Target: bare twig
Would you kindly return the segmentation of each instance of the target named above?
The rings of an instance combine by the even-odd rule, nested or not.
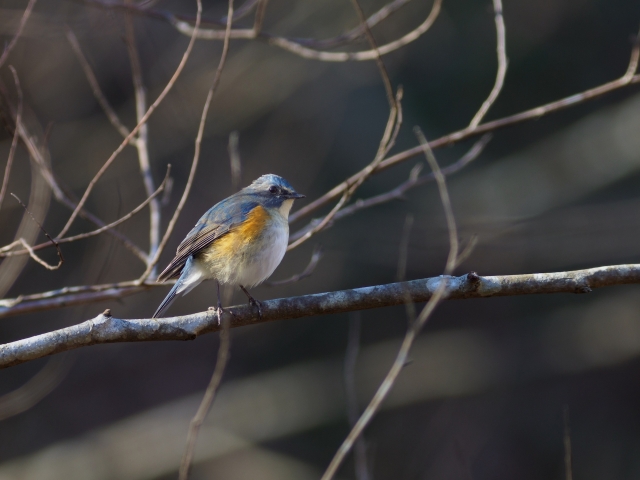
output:
[[[22,121],[23,99],[23,95],[18,76],[14,67],[10,65],[9,67],[12,73],[18,97],[18,106],[15,121],[16,127],[15,127],[9,154],[0,191],[0,209],[7,191],[8,182],[15,154],[19,135],[19,124],[20,126]]]
[[[274,45],[307,59],[330,62],[361,61],[367,61],[374,60],[379,56],[385,55],[401,48],[416,40],[430,29],[438,16],[441,8],[442,0],[434,0],[431,11],[423,23],[413,30],[396,40],[380,46],[376,49],[356,52],[335,52],[321,51],[306,47],[294,41],[281,37],[273,37],[268,40],[269,44]]]
[[[299,44],[319,49],[323,49],[332,48],[346,44],[358,39],[365,33],[365,27],[361,23],[351,30],[335,37],[323,40],[311,39],[303,39],[299,38],[294,40]],[[372,28],[387,18],[412,0],[394,0],[383,7],[367,19],[366,24],[370,29]]]
[[[325,229],[330,228],[337,221],[346,217],[354,214],[361,210],[369,208],[395,200],[400,200],[405,199],[405,193],[414,188],[430,182],[434,180],[434,176],[432,172],[421,176],[422,164],[417,164],[411,171],[407,180],[390,191],[365,199],[359,199],[352,204],[342,209],[336,213],[331,222],[326,225]],[[441,169],[442,173],[446,176],[456,173],[478,157],[490,140],[492,135],[487,134],[479,140],[457,161]],[[296,232],[290,235],[290,241],[298,239],[317,224],[318,220],[312,220],[309,224]]]
[[[262,22],[257,11],[254,28],[232,29],[230,39],[261,40],[307,59],[330,62],[363,61],[375,60],[379,55],[385,55],[398,49],[416,40],[430,29],[440,11],[442,0],[434,0],[430,13],[420,25],[400,38],[376,49],[354,52],[332,52],[314,49],[309,47],[324,48],[329,48],[349,42],[356,39],[364,33],[363,25],[351,31],[333,38],[324,40],[304,39],[292,39],[278,36],[263,32],[259,28]],[[85,0],[85,3],[103,8],[127,10],[134,14],[146,16],[167,22],[183,35],[192,36],[194,32],[191,18],[181,15],[176,15],[167,11],[141,8],[114,2],[107,2],[96,0]],[[366,24],[369,28],[377,24],[409,1],[407,0],[397,0],[384,7],[368,19]],[[202,28],[197,33],[198,38],[206,40],[224,40],[224,30]],[[208,19],[206,23],[214,25],[220,25],[221,21]]]
[[[342,462],[366,427],[370,422],[391,390],[400,372],[406,363],[410,349],[416,337],[439,303],[444,297],[448,282],[444,276],[418,317],[412,324],[408,330],[392,366],[385,378],[378,388],[373,398],[337,451],[322,477],[321,480],[329,480],[333,478]],[[448,227],[450,248],[449,253],[444,271],[446,276],[451,274],[455,267],[458,255],[458,244],[457,229],[445,180],[422,132],[417,127],[415,132],[424,150],[425,155],[434,173],[438,187]]]
[[[493,6],[494,10],[497,39],[497,50],[498,66],[495,83],[488,97],[483,103],[481,107],[469,124],[468,129],[473,130],[478,126],[499,95],[503,87],[507,69],[506,43],[505,25],[503,15],[502,0],[493,0]]]
[[[170,165],[168,165],[167,172],[164,180],[155,192],[143,202],[130,212],[111,223],[92,231],[61,239],[56,239],[57,244],[69,243],[83,239],[89,238],[95,236],[112,229],[128,220],[138,213],[164,190],[165,187],[169,178],[170,170]],[[32,247],[31,250],[7,251],[5,249],[6,247],[0,248],[0,258],[21,255],[46,248],[52,245],[50,242],[45,242]]]
[[[639,54],[639,46],[636,42],[633,48],[627,70],[623,76],[615,80],[596,87],[544,105],[509,116],[479,125],[474,129],[466,128],[446,135],[430,142],[429,147],[433,149],[450,145],[471,137],[492,132],[501,128],[515,125],[522,122],[539,118],[549,113],[555,112],[569,107],[574,106],[627,86],[640,83],[640,75],[636,73]],[[320,208],[343,194],[351,182],[358,178],[362,172],[358,172],[314,201],[290,215],[289,221],[292,223]],[[373,173],[378,173],[423,153],[423,146],[417,146],[396,154],[381,161]]]
[[[288,284],[297,282],[312,275],[316,268],[319,262],[322,257],[322,249],[320,246],[316,246],[313,251],[310,261],[306,268],[300,273],[296,274],[292,276],[287,279],[276,281],[271,281],[265,282],[265,285],[272,287],[276,286],[280,286]]]
[[[21,35],[35,5],[36,0],[30,0],[26,7],[16,32],[14,36],[10,42],[6,47],[0,57],[0,67],[4,64],[10,53],[12,51]]]
[[[15,127],[19,134],[20,138],[32,160],[39,169],[39,173],[38,178],[42,178],[51,189],[57,201],[66,207],[73,211],[77,207],[77,203],[72,200],[72,195],[62,188],[51,169],[50,165],[48,149],[45,142],[45,138],[33,131],[28,130],[24,121]],[[117,239],[130,251],[146,264],[148,260],[148,255],[123,234],[115,230],[111,229],[106,232]],[[101,227],[105,225],[103,221],[83,208],[78,215]],[[0,93],[8,104],[8,94],[4,85],[0,81]]]
[[[355,383],[355,368],[360,346],[360,337],[361,319],[360,312],[355,312],[349,316],[349,325],[347,346],[344,363],[344,377],[347,406],[347,415],[350,427],[355,425],[359,417],[357,397]],[[368,470],[366,451],[366,445],[363,435],[357,439],[354,450],[355,460],[355,471],[357,480],[369,480],[370,476]]]
[[[355,177],[344,182],[348,186],[343,190],[341,199],[324,218],[314,226],[302,234],[288,245],[287,251],[294,249],[300,245],[327,226],[338,212],[348,201],[359,187],[375,170],[394,144],[402,124],[402,114],[401,103],[403,92],[399,87],[395,97],[388,74],[379,54],[375,40],[369,29],[363,12],[357,0],[352,0],[373,51],[377,53],[376,63],[382,79],[390,109],[388,120],[374,160]]]
[[[195,42],[195,35],[199,27],[202,8],[201,0],[196,0],[197,4],[197,17],[194,32],[177,68],[169,81],[162,91],[143,116],[140,121],[107,160],[91,180],[84,193],[61,232],[56,236],[63,237],[71,226],[86,202],[89,195],[97,182],[119,154],[124,148],[135,136],[164,99],[174,85],[177,79],[183,70],[189,57]]]
[[[96,100],[103,110],[110,122],[119,133],[125,138],[130,134],[129,130],[120,120],[117,114],[109,103],[101,89],[98,81],[88,61],[84,55],[77,38],[72,30],[67,25],[66,30],[66,36],[68,41],[71,46],[90,85],[94,96]],[[136,142],[132,138],[131,143]]]
[[[125,21],[126,43],[131,66],[136,108],[136,119],[140,127],[138,134],[135,138],[134,144],[137,150],[139,166],[147,197],[153,194],[155,187],[150,165],[148,146],[148,122],[141,122],[146,112],[147,96],[143,81],[139,55],[136,45],[133,21],[131,14],[125,13]],[[150,219],[149,228],[149,258],[153,258],[159,244],[161,213],[159,200],[154,197],[149,204]]]
[[[139,279],[139,282],[144,282],[152,272],[159,259],[162,252],[170,236],[189,195],[199,160],[202,140],[206,119],[213,96],[220,81],[221,75],[225,65],[228,53],[230,41],[230,34],[233,17],[233,0],[229,0],[229,13],[226,31],[227,35],[223,45],[221,56],[213,80],[206,97],[195,142],[194,155],[190,172],[185,189],[171,220],[157,250],[149,263],[148,267]]]
[[[204,421],[212,405],[223,376],[229,358],[230,344],[229,320],[228,318],[223,321],[217,358],[213,374],[204,395],[197,412],[190,423],[187,441],[187,445],[181,461],[179,472],[179,480],[187,480],[194,453],[197,438],[200,428]]]
[[[24,238],[20,238],[9,244],[3,247],[0,251],[5,252],[9,252],[13,248],[19,245],[23,245],[22,246],[32,259],[44,267],[49,270],[56,270],[61,266],[63,262],[59,248],[57,244],[54,245],[58,248],[58,253],[60,257],[58,265],[50,265],[45,261],[38,257],[34,250],[27,242]]]
[[[573,480],[572,467],[572,455],[571,438],[569,418],[569,408],[566,404],[563,409],[563,419],[564,429],[563,433],[564,455],[565,476],[565,480]]]
[[[256,36],[260,34],[266,13],[267,3],[268,5],[268,0],[258,0],[258,3],[255,16],[254,21],[253,31]]]
[[[597,267],[585,270],[483,277],[474,272],[458,277],[439,276],[432,278],[332,292],[262,301],[262,317],[248,304],[226,308],[222,320],[228,317],[231,328],[273,321],[347,312],[405,304],[407,291],[413,303],[426,302],[432,298],[441,285],[446,284],[446,299],[480,298],[523,295],[562,293],[586,293],[596,288],[615,285],[640,284],[640,263]],[[0,346],[0,369],[46,356],[90,345],[121,342],[188,340],[209,332],[220,331],[216,312],[206,311],[190,315],[169,318],[130,320],[101,315],[79,324]],[[64,296],[59,297],[67,304],[76,305],[96,301],[97,295],[100,300],[117,298],[162,284],[146,284],[138,285],[134,282],[123,282],[119,284],[102,285],[99,292],[88,292],[89,286],[76,287],[87,297],[83,302]],[[0,302],[0,317],[9,315],[12,309],[8,299]],[[15,306],[32,307],[26,301]]]

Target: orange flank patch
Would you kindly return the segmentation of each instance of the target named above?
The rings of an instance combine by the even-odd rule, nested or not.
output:
[[[269,213],[260,205],[252,210],[247,216],[247,218],[243,223],[236,226],[226,234],[215,240],[205,255],[206,260],[210,262],[214,262],[218,261],[222,258],[228,258],[246,248],[263,232],[270,217]]]

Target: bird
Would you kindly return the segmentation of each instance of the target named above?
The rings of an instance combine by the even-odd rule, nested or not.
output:
[[[220,284],[237,285],[247,295],[250,305],[257,307],[259,316],[262,317],[261,303],[252,297],[247,289],[260,284],[269,277],[280,263],[287,249],[289,234],[288,216],[294,201],[306,197],[298,192],[283,178],[272,173],[261,176],[246,187],[216,204],[202,216],[178,247],[174,258],[158,277],[158,283],[177,278],[176,282],[151,318],[158,318],[172,303],[178,295],[185,295],[204,280],[216,279],[218,300],[216,311],[219,325],[223,311],[220,298]]]

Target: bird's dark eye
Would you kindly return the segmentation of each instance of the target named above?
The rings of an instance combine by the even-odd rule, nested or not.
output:
[[[278,192],[278,187],[274,186],[270,186],[269,188],[269,192],[273,194],[279,193]]]

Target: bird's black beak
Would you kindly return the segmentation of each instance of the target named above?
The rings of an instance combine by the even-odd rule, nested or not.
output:
[[[305,195],[297,193],[298,192],[291,192],[287,194],[286,197],[292,199],[301,199],[306,197]]]

